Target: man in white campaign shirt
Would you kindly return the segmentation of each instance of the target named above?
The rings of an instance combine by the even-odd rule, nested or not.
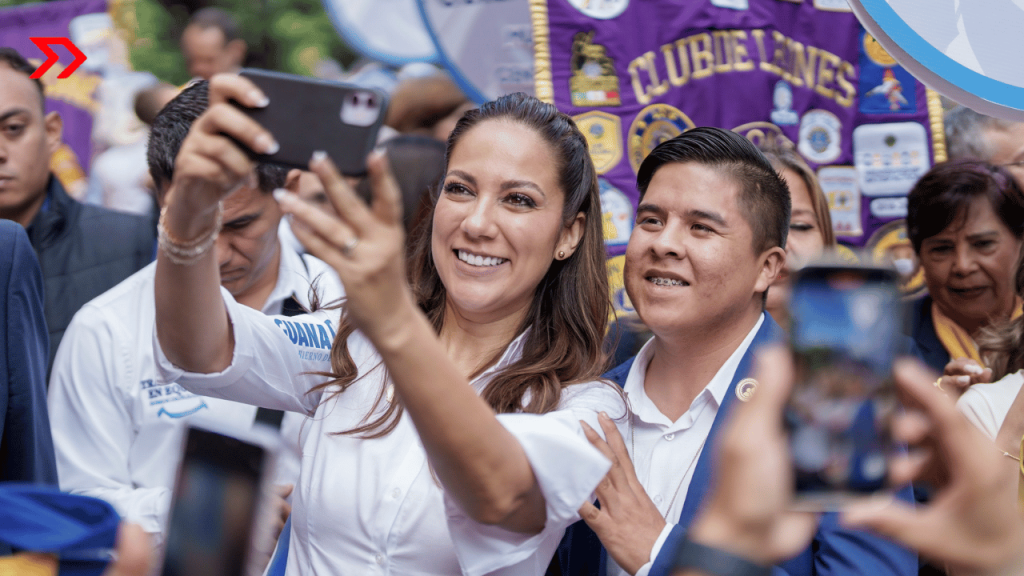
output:
[[[120,514],[162,540],[183,435],[188,424],[214,423],[220,428],[251,429],[258,411],[255,406],[198,396],[160,378],[153,355],[155,315],[153,263],[87,304],[75,315],[59,348],[53,370],[48,398],[61,490],[101,498],[113,504]],[[295,314],[310,306],[310,287],[315,284],[321,304],[329,304],[344,294],[336,274],[325,263],[282,246],[277,234],[281,215],[270,191],[285,184],[285,169],[261,165],[258,188],[243,187],[224,200],[224,228],[215,246],[224,286],[239,302],[267,314]],[[174,159],[192,121],[208,107],[206,82],[188,88],[162,111],[154,124],[149,150],[150,170],[158,187],[165,190],[171,180]],[[285,447],[274,473],[275,483],[295,484],[298,477],[298,436],[304,417],[289,413],[281,422]]]

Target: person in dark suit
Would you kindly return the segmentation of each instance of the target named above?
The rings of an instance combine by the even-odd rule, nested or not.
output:
[[[614,462],[612,470],[596,491],[600,507],[585,503],[580,512],[584,520],[570,527],[556,557],[563,576],[665,575],[670,571],[675,552],[710,490],[715,442],[725,416],[736,403],[749,399],[759,385],[751,376],[752,354],[762,345],[784,341],[782,330],[764,309],[768,289],[783,268],[791,207],[787,186],[762,153],[741,135],[715,128],[696,128],[661,144],[645,159],[638,172],[639,203],[636,224],[627,249],[624,276],[627,294],[654,336],[635,357],[605,375],[623,387],[633,412],[619,423],[603,417],[601,423],[607,442],[591,429],[587,437]],[[810,546],[775,568],[775,575],[909,575],[917,573],[917,555],[873,535],[841,528],[835,515],[825,514]]]
[[[85,205],[71,198],[49,168],[51,155],[61,146],[63,124],[58,112],[45,112],[43,87],[39,80],[30,77],[36,69],[12,48],[0,47],[0,219],[12,220],[25,227],[42,271],[44,287],[46,325],[49,331],[50,351],[47,361],[47,377],[64,331],[79,308],[146,265],[153,259],[156,239],[155,229],[149,217],[126,214],[91,205]]]
[[[8,481],[41,483],[57,486],[57,474],[46,404],[45,370],[48,351],[48,337],[43,312],[43,283],[39,266],[24,230],[14,222],[0,220],[0,482]]]

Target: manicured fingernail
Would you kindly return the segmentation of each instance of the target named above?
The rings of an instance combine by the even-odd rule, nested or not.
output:
[[[250,101],[254,107],[260,108],[264,108],[269,104],[269,100],[266,95],[256,89],[249,94]]]
[[[267,134],[261,134],[254,140],[254,149],[258,152],[268,155],[272,155],[279,151],[280,147],[277,141]]]
[[[963,385],[969,385],[970,383],[970,376],[956,376],[955,379],[958,384]]]
[[[605,419],[610,419],[606,412],[602,411],[599,414],[599,416]]]
[[[311,159],[311,161],[317,163],[322,161],[327,158],[327,152],[320,150],[318,150],[313,152]]]
[[[985,370],[981,366],[973,363],[965,365],[965,370],[973,374],[980,374]]]
[[[283,188],[279,188],[274,190],[272,194],[274,198],[278,203],[287,202],[291,201],[293,194],[289,191]]]

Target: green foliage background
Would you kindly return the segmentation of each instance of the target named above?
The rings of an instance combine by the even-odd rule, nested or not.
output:
[[[126,0],[133,5],[137,26],[130,47],[130,57],[133,69],[151,72],[159,78],[176,85],[189,80],[178,42],[191,11],[206,6],[216,6],[232,14],[238,21],[242,35],[249,45],[249,65],[303,75],[313,75],[317,63],[324,58],[332,58],[347,67],[358,55],[346,45],[331,23],[320,0],[191,0],[188,4],[154,0]],[[0,7],[31,3],[25,0],[0,0]]]

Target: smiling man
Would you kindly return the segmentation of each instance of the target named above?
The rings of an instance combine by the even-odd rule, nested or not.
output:
[[[155,232],[148,218],[120,213],[94,206],[81,204],[70,197],[49,169],[51,155],[61,146],[63,121],[56,112],[45,113],[43,87],[39,80],[29,78],[35,70],[16,50],[0,47],[0,219],[13,220],[25,227],[40,264],[45,286],[45,313],[50,345],[47,367],[48,375],[57,348],[72,317],[83,304],[115,285],[151,261],[154,253]]]
[[[636,224],[628,244],[624,274],[627,293],[640,317],[655,335],[636,356],[605,375],[622,386],[634,413],[616,424],[606,418],[601,422],[609,442],[591,433],[588,437],[617,464],[596,491],[601,508],[586,503],[580,512],[585,521],[571,527],[558,554],[564,576],[668,575],[676,550],[709,490],[714,440],[729,408],[757,389],[751,379],[753,352],[761,345],[783,340],[782,330],[763,309],[767,291],[783,267],[791,207],[788,188],[765,157],[741,135],[715,128],[696,128],[657,146],[638,170],[639,203]],[[873,536],[839,529],[835,515],[824,515],[814,545],[776,569],[779,575],[916,575],[916,555]]]

